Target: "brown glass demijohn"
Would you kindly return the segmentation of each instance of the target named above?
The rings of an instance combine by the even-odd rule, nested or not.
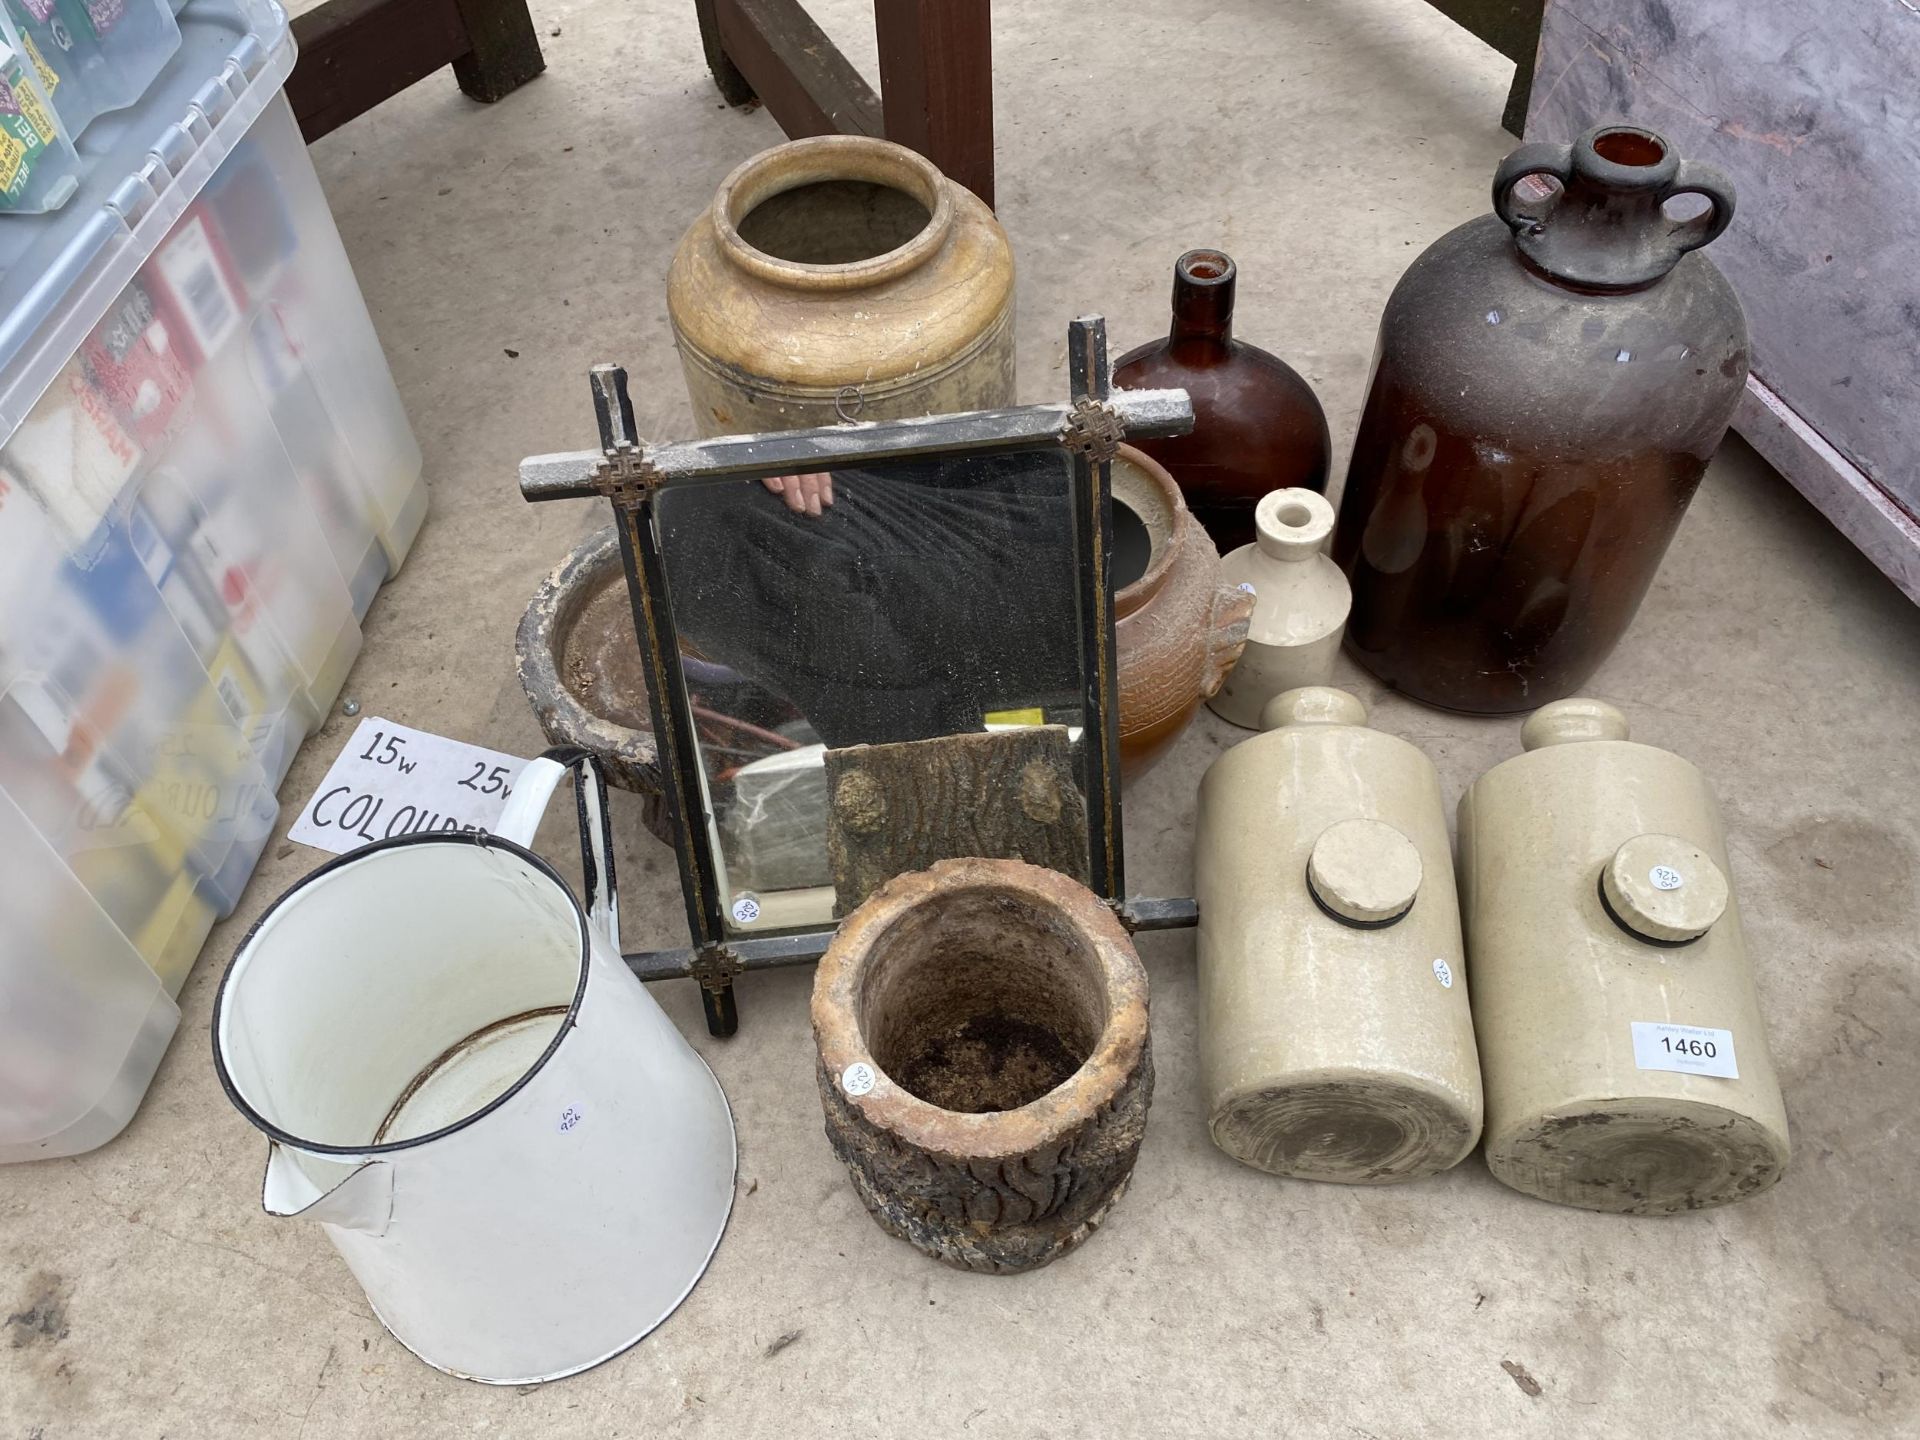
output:
[[[1115,365],[1113,384],[1126,388],[1183,388],[1190,394],[1195,415],[1194,429],[1186,435],[1133,442],[1174,475],[1189,509],[1223,554],[1255,540],[1254,507],[1264,494],[1279,488],[1302,487],[1325,493],[1331,445],[1323,409],[1303,377],[1277,357],[1232,337],[1236,267],[1230,257],[1217,250],[1198,249],[1181,255],[1175,265],[1170,335],[1127,352]]]
[[[1723,232],[1735,209],[1730,182],[1714,167],[1679,160],[1657,134],[1612,125],[1591,130],[1573,145],[1526,144],[1503,161],[1493,181],[1493,211],[1438,239],[1402,276],[1386,308],[1333,548],[1354,589],[1346,643],[1351,654],[1387,684],[1429,704],[1481,714],[1527,711],[1580,690],[1626,631],[1741,396],[1749,364],[1746,322],[1733,290],[1700,248]]]

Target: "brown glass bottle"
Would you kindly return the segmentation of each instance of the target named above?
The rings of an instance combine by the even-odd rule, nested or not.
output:
[[[1305,379],[1277,357],[1231,337],[1236,266],[1223,252],[1202,249],[1185,252],[1175,264],[1170,335],[1127,352],[1114,367],[1113,384],[1127,388],[1186,388],[1195,412],[1195,427],[1188,435],[1132,441],[1173,474],[1190,509],[1223,554],[1255,540],[1254,507],[1262,495],[1279,488],[1302,487],[1325,493],[1331,445],[1323,409]]]
[[[1739,400],[1749,364],[1745,319],[1730,286],[1698,248],[1718,236],[1733,214],[1733,191],[1718,170],[1677,160],[1657,135],[1616,125],[1593,130],[1573,146],[1523,145],[1496,172],[1493,211],[1439,239],[1407,270],[1387,304],[1333,548],[1354,589],[1346,648],[1384,682],[1426,703],[1479,714],[1527,711],[1580,690],[1626,631]],[[1662,206],[1682,193],[1702,197],[1706,209],[1692,219],[1671,218]]]

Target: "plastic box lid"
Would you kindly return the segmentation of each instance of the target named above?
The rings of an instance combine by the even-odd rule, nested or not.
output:
[[[0,215],[0,434],[2,440],[12,433],[283,84],[296,56],[285,11],[272,0],[189,0],[177,15],[181,46],[138,104],[95,119],[77,145],[86,168],[78,192],[62,209],[42,215]]]

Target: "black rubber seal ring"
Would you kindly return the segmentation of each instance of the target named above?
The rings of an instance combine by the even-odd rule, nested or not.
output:
[[[1697,943],[1705,934],[1682,940],[1669,940],[1650,937],[1636,930],[1618,914],[1605,892],[1604,869],[1597,881],[1597,892],[1600,904],[1608,917],[1625,933],[1639,942],[1661,949],[1680,949]]]
[[[1400,922],[1409,914],[1417,901],[1417,897],[1398,913],[1382,919],[1370,921],[1357,920],[1336,912],[1322,898],[1313,884],[1310,863],[1304,874],[1307,891],[1317,908],[1329,918],[1346,927],[1358,930],[1379,930],[1388,928]]]

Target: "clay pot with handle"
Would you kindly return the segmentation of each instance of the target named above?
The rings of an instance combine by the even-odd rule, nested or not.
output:
[[[1244,648],[1255,601],[1253,594],[1222,583],[1219,554],[1206,532],[1190,515],[1179,489],[1166,469],[1133,446],[1122,445],[1111,464],[1115,522],[1116,635],[1119,658],[1120,738],[1123,778],[1134,779],[1159,761],[1190,722],[1201,704],[1215,695]]]

